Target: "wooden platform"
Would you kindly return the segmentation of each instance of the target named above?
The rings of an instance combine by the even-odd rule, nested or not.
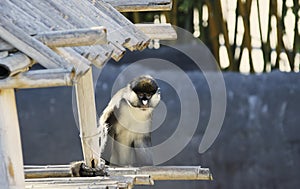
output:
[[[114,188],[132,188],[136,185],[154,185],[154,180],[212,180],[212,176],[208,168],[202,168],[199,166],[160,166],[146,167],[116,168],[108,167],[107,171],[109,175],[108,177],[71,177],[69,165],[52,165],[50,166],[25,166],[26,188],[44,188],[49,189],[53,188],[66,189],[91,189]]]

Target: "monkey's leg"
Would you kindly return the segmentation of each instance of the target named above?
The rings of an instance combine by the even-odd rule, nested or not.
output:
[[[151,166],[153,165],[153,161],[151,147],[152,145],[150,136],[146,136],[148,137],[143,137],[142,139],[136,140],[134,142],[134,157],[135,161],[134,165],[137,166]]]
[[[112,165],[123,166],[130,166],[133,164],[133,160],[132,156],[134,152],[133,151],[132,147],[122,144],[118,142],[114,142],[113,148],[110,160],[110,163],[114,164]]]
[[[73,177],[87,177],[104,176],[108,176],[108,175],[105,168],[105,164],[103,164],[101,163],[100,167],[93,168],[91,167],[86,166],[84,162],[80,161],[79,162],[75,162],[71,163],[71,173]]]

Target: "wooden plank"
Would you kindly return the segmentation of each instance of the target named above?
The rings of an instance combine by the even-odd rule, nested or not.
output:
[[[21,73],[13,77],[9,77],[0,81],[0,89],[19,88],[17,89],[32,88],[42,88],[49,87],[68,86],[72,86],[74,83],[74,72],[63,69],[46,69],[44,70],[38,70]]]
[[[49,47],[63,47],[82,46],[89,46],[93,45],[98,44],[98,45],[107,43],[106,34],[106,30],[105,28],[100,26],[101,27],[97,27],[78,29],[69,30],[55,31],[51,31],[37,34],[34,37]]]
[[[33,62],[31,59],[24,54],[19,52],[19,53],[14,54],[1,59],[0,60],[0,80],[17,74],[28,70],[31,65],[32,67]]]
[[[63,68],[67,68],[71,65],[67,62],[65,60],[55,53],[48,47],[42,43],[30,36],[26,34],[19,28],[12,23],[14,22],[8,21],[6,17],[0,16],[0,37],[5,40],[21,51],[29,56],[33,59],[38,62],[42,65],[47,68],[56,68],[60,67]],[[2,0],[0,3],[0,7],[2,5],[1,4]]]
[[[172,9],[172,0],[140,0],[136,1],[128,0],[104,0],[104,2],[111,4],[114,8],[121,12],[131,12],[150,11],[168,11]]]
[[[172,26],[171,24],[135,24],[136,27],[143,32],[149,37],[152,39],[167,40],[176,40],[177,38],[177,34],[175,30]]]
[[[95,103],[94,88],[93,80],[92,75],[92,70],[90,69],[84,76],[79,79],[75,86],[76,98],[77,105],[78,111],[78,117],[80,130],[81,142],[85,164],[91,167],[96,166],[94,167],[100,166],[100,154],[99,137],[97,127],[97,119],[96,115],[97,115]]]
[[[7,89],[3,90],[0,90],[0,163],[0,178],[1,188],[10,189],[19,189],[24,188],[25,184],[24,183],[24,177],[23,162],[21,142],[20,135],[18,117],[15,98],[15,94],[14,89]]]
[[[156,180],[212,180],[212,175],[208,168],[203,168],[199,166],[155,166],[151,167],[134,167],[130,168],[126,167],[116,167],[118,168],[108,167],[107,171],[110,176],[135,175],[150,175],[151,179]],[[71,176],[70,169],[70,165],[64,166],[46,166],[48,167],[40,166],[31,166],[31,168],[26,168],[25,171],[26,178],[44,178],[45,176],[50,177],[60,177]],[[51,176],[51,172],[54,174]]]

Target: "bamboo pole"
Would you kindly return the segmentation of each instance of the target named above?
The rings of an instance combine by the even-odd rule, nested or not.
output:
[[[293,11],[296,16],[295,23],[295,31],[294,40],[293,53],[294,59],[297,53],[299,54],[300,52],[300,40],[299,31],[299,27],[297,27],[297,23],[299,23],[299,16],[300,18],[299,14],[297,17],[297,11],[298,13],[300,9],[299,8],[300,3],[298,2],[297,4],[297,0],[293,0],[294,4]],[[294,63],[294,70],[296,65]]]
[[[99,138],[97,128],[97,120],[96,115],[97,115],[96,111],[93,81],[91,68],[84,76],[79,79],[75,86],[76,98],[80,131],[81,141],[84,159],[86,165],[92,167],[96,167],[100,166],[100,153]]]
[[[267,38],[265,42],[263,41],[262,24],[260,13],[261,11],[259,3],[259,0],[256,0],[257,5],[257,9],[259,29],[261,43],[262,47],[261,47],[263,55],[264,63],[264,72],[266,72],[269,64],[271,64],[271,59],[270,61],[271,53],[270,41],[271,23],[271,18],[272,14],[271,7],[271,1],[269,2],[269,6],[268,23],[268,27]]]
[[[208,24],[209,30],[209,36],[211,41],[212,49],[213,54],[218,64],[220,65],[220,64],[219,47],[220,49],[219,41],[220,27],[218,23],[217,24],[217,19],[215,18],[216,14],[215,16],[213,9],[213,6],[210,0],[205,0],[206,4],[208,8],[209,14],[209,20],[208,18],[209,26]]]
[[[0,81],[0,89],[5,89],[16,88],[20,89],[29,88],[40,88],[49,87],[68,86],[72,86],[74,82],[74,72],[63,69],[46,69],[44,70],[40,70],[30,71],[23,73],[21,73],[13,77],[9,77]]]
[[[243,20],[243,24],[245,31],[243,40],[242,45],[241,52],[239,60],[239,62],[241,62],[242,54],[244,47],[248,49],[249,53],[249,57],[250,71],[252,73],[254,73],[254,68],[252,56],[252,46],[251,42],[250,23],[250,14],[252,2],[252,0],[247,0],[246,2],[242,2],[242,0],[238,0],[238,8]]]
[[[52,31],[48,32],[40,33],[34,36],[37,39],[49,47],[61,47],[82,46],[86,46],[106,44],[107,42],[106,35],[107,31],[104,27],[100,26],[100,27],[85,28],[81,29],[76,29],[60,31]]]
[[[203,168],[199,166],[155,166],[151,167],[141,167],[137,168],[131,167],[132,168],[124,167],[117,167],[119,168],[107,167],[107,171],[110,176],[133,175],[137,176],[138,175],[149,175],[154,180],[211,180],[213,179],[209,169],[207,168]],[[60,177],[70,177],[71,175],[70,168],[69,164],[64,166],[25,166],[25,174],[26,178],[39,178]]]
[[[219,0],[217,0],[216,3],[215,7],[214,5],[215,12],[216,18],[217,16],[217,21],[220,26],[220,30],[221,30],[224,36],[225,46],[227,50],[227,53],[230,64],[229,67],[234,64],[234,60],[233,53],[231,47],[229,43],[229,37],[227,23],[224,19],[224,18],[221,5],[221,1]]]
[[[1,188],[10,189],[22,189],[25,187],[24,182],[24,175],[23,162],[21,142],[20,135],[18,118],[15,97],[14,89],[7,89],[3,90],[0,90],[0,166],[0,178]]]
[[[111,4],[114,8],[121,12],[132,12],[151,11],[168,11],[172,9],[172,0],[138,0],[140,1],[125,0],[121,1],[117,0],[104,0],[104,2]]]
[[[0,79],[4,79],[8,77],[10,77],[17,74],[21,72],[27,71],[29,68],[33,63],[33,61],[28,57],[24,54],[19,52],[19,53],[14,54],[1,59],[0,60]]]

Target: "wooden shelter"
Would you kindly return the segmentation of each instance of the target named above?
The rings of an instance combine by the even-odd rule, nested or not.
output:
[[[25,167],[26,175],[25,179],[18,119],[14,89],[68,86],[75,86],[81,137],[84,160],[87,165],[99,164],[99,157],[90,149],[98,149],[98,139],[94,137],[97,128],[94,92],[91,65],[101,68],[111,58],[117,61],[121,59],[127,49],[132,50],[142,50],[148,46],[150,39],[158,39],[169,40],[176,39],[176,33],[170,24],[133,24],[118,11],[133,11],[170,10],[172,5],[171,0],[143,0],[134,2],[127,0],[122,1],[106,0],[1,0],[0,5],[0,163],[0,183],[3,188],[63,188],[117,188],[131,188],[135,183],[146,184],[153,184],[150,169],[144,169],[140,172],[136,170],[128,169],[122,171],[111,169],[111,177],[105,178],[69,178],[68,166],[33,167]],[[159,173],[163,173],[174,179],[212,179],[208,169],[189,167],[161,168]],[[195,176],[177,176],[180,171],[192,171]],[[45,69],[30,70],[35,63],[42,65]],[[38,173],[34,178],[28,174],[34,170]],[[55,178],[42,179],[39,177],[57,177]],[[57,171],[64,174],[56,175]],[[166,177],[156,177],[161,179]]]

